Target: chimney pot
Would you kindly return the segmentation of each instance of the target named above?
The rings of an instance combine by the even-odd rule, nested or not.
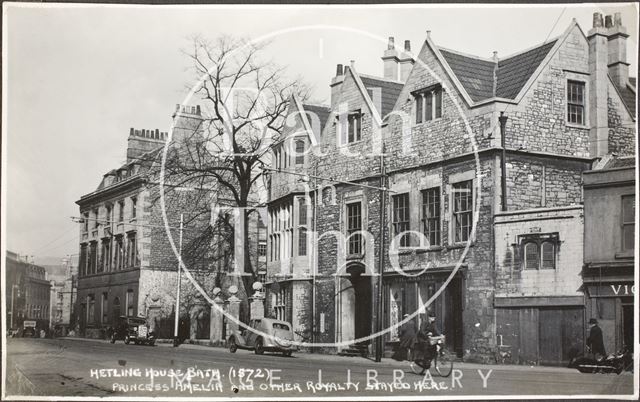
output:
[[[431,30],[427,30],[426,33],[427,33],[427,37],[430,38],[431,32]]]
[[[200,105],[197,105],[196,107],[196,111],[197,115],[201,115],[201,110]]]
[[[493,60],[496,61],[498,60],[498,51],[493,51]]]
[[[156,139],[160,139],[159,129],[156,129],[155,132],[155,137]]]
[[[611,28],[613,26],[613,22],[612,17],[611,15],[607,15],[605,18],[605,28]]]
[[[617,26],[622,26],[622,21],[621,14],[620,12],[616,12],[615,14],[614,12],[614,26],[619,27]]]
[[[393,50],[395,48],[394,37],[392,36],[391,35],[388,39],[388,50]]]
[[[176,108],[175,111],[178,112],[179,112],[180,108],[180,104],[176,104]]]
[[[593,28],[596,28],[603,27],[603,17],[601,13],[597,12],[593,13]]]
[[[355,60],[350,60],[350,66],[352,69],[355,68]]]
[[[133,136],[134,134],[134,128],[130,128],[130,134],[128,135]]]
[[[345,66],[344,69],[344,74],[346,75],[349,70],[349,66]]]
[[[336,76],[342,76],[343,74],[343,65],[341,64],[337,64],[336,71]]]
[[[404,45],[405,52],[406,51],[411,51],[410,40],[405,40]]]

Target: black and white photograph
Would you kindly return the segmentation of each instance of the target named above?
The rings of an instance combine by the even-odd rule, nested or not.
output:
[[[639,4],[634,2],[573,3],[389,3],[191,4],[147,1],[140,3],[3,2],[2,29],[1,248],[2,400],[283,400],[638,399],[638,218],[635,211],[638,175],[637,94]]]

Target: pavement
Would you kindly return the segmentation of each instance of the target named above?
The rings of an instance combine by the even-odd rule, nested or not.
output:
[[[234,354],[223,348],[186,344],[175,348],[170,344],[159,343],[156,347],[116,344],[107,341],[77,338],[37,339],[11,338],[7,340],[7,381],[3,396],[96,397],[171,397],[204,397],[209,398],[254,397],[282,399],[296,397],[383,397],[387,399],[435,398],[465,396],[495,397],[554,395],[598,395],[632,399],[633,377],[632,373],[614,374],[583,374],[569,368],[455,363],[453,374],[445,379],[431,372],[421,376],[412,372],[407,363],[384,358],[380,364],[365,358],[303,353],[288,357],[277,354],[256,355],[252,352],[241,350]]]

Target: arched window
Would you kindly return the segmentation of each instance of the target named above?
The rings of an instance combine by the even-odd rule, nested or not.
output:
[[[538,244],[533,242],[527,242],[524,247],[524,256],[525,260],[524,267],[526,269],[530,269],[535,270],[539,269],[539,255]]]
[[[542,264],[541,269],[555,269],[555,246],[551,241],[546,241],[542,243],[541,251],[542,249]]]

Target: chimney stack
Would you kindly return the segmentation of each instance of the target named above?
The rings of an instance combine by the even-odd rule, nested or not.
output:
[[[410,41],[405,39],[404,46],[404,50],[399,60],[399,64],[400,74],[399,81],[404,82],[406,81],[412,69],[414,64],[414,60],[410,52],[411,50]]]
[[[398,80],[399,76],[399,56],[398,52],[395,48],[395,44],[394,37],[389,37],[388,42],[388,46],[384,53],[382,57],[384,70],[383,74],[384,78]]]
[[[332,78],[330,86],[331,90],[331,104],[332,110],[336,105],[340,94],[341,88],[341,84],[343,83],[346,74],[348,70],[348,66],[343,66],[343,64],[337,64],[336,69],[336,76]]]
[[[609,16],[607,17],[611,22],[608,28],[608,71],[614,83],[620,87],[626,87],[629,76],[629,65],[626,55],[628,35],[626,29],[622,24],[621,13],[615,13],[613,19]]]
[[[597,12],[593,14],[593,28],[589,31],[587,36],[589,47],[589,53],[588,57],[589,67],[589,112],[587,114],[591,128],[589,137],[590,143],[590,151],[591,157],[602,157],[608,153],[608,146],[607,142],[608,136],[608,107],[607,103],[608,95],[608,39],[609,30],[603,26],[603,18],[601,13]]]

